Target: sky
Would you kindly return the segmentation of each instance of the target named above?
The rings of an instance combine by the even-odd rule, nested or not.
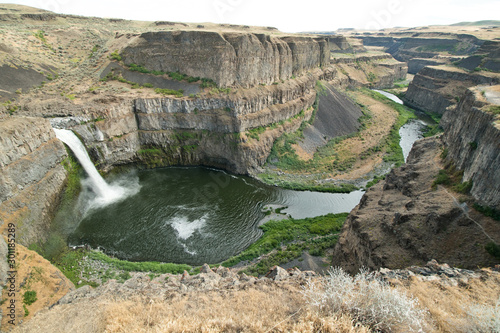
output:
[[[292,0],[136,0],[28,0],[12,1],[6,0],[5,3],[15,3],[49,10],[59,13],[101,17],[151,21],[206,22],[275,27],[284,32],[317,31],[333,31],[339,28],[376,29],[392,27],[408,27],[451,24],[463,21],[500,20],[500,0],[353,0],[304,0],[300,1]]]

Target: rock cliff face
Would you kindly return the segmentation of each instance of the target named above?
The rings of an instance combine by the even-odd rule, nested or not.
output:
[[[438,66],[442,65],[451,64],[450,63],[449,59],[437,58],[413,58],[408,61],[408,73],[412,74],[416,74],[425,67],[430,66]]]
[[[445,131],[443,140],[448,151],[448,158],[454,162],[457,168],[464,171],[463,181],[473,181],[471,193],[481,204],[500,210],[500,135],[499,116],[487,111],[493,106],[486,101],[481,92],[495,87],[478,87],[467,90],[458,106],[444,114],[441,124]]]
[[[246,33],[224,33],[201,31],[162,31],[144,33],[138,36],[131,37],[127,45],[121,52],[123,59],[126,64],[136,63],[152,70],[158,70],[166,72],[178,72],[192,76],[213,79],[219,86],[235,86],[250,87],[262,83],[269,84],[283,80],[317,67],[327,65],[329,60],[329,51],[328,40],[324,38],[299,37],[293,36],[278,37],[270,35]]]
[[[98,166],[105,170],[112,166],[140,161],[151,166],[170,165],[202,165],[218,167],[242,174],[249,173],[264,163],[276,138],[286,131],[295,131],[302,121],[309,119],[316,96],[315,86],[317,79],[331,77],[333,72],[329,74],[317,69],[305,75],[276,85],[260,86],[240,91],[236,94],[222,94],[214,97],[174,99],[170,98],[140,98],[132,100],[106,99],[99,98],[94,100],[82,121],[66,125],[77,132],[85,144],[91,157]],[[159,156],[143,156],[141,149],[160,149]],[[246,132],[256,128],[262,129],[258,139],[247,137]]]
[[[360,37],[366,46],[381,46],[386,48],[387,52],[391,54],[396,60],[407,62],[415,57],[420,58],[432,58],[436,56],[441,52],[447,52],[454,55],[465,55],[473,53],[482,45],[483,41],[474,36],[466,34],[434,33],[408,33],[404,36],[366,36]]]
[[[457,68],[441,66],[433,67],[429,66],[422,69],[415,77],[409,86],[404,99],[405,103],[417,109],[438,114],[443,114],[448,107],[457,103],[468,87],[475,86],[481,84],[496,84],[500,81],[497,75],[486,72],[470,73]]]
[[[16,242],[27,245],[44,237],[47,233],[54,212],[57,206],[59,196],[65,185],[66,171],[60,162],[67,156],[64,146],[55,136],[48,120],[37,118],[28,118],[21,117],[4,120],[0,128],[0,219],[3,223],[3,229],[11,222],[16,224]]]
[[[466,213],[450,193],[443,188],[432,190],[431,186],[440,168],[438,164],[442,146],[439,138],[428,138],[416,142],[405,165],[391,171],[384,181],[369,189],[362,198],[360,203],[351,213],[345,223],[334,252],[333,266],[340,266],[354,274],[362,267],[377,269],[381,267],[392,268],[401,268],[413,265],[422,265],[432,259],[441,260],[467,268],[472,268],[481,265],[489,266],[498,262],[484,250],[484,245],[493,239],[500,242],[500,232],[494,221],[472,211]]]
[[[340,74],[337,80],[341,80],[340,76],[344,76],[345,80],[339,85],[353,86],[355,87],[364,86],[372,88],[388,88],[392,87],[395,81],[405,79],[408,71],[408,67],[406,63],[397,61],[388,54],[374,54],[358,55],[354,57],[337,56],[334,54],[331,61],[335,66],[339,68]]]

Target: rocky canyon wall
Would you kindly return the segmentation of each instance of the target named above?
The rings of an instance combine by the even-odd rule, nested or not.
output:
[[[500,81],[499,77],[495,73],[483,72],[468,72],[464,70],[453,67],[443,66],[430,66],[422,69],[414,78],[410,84],[404,98],[405,103],[414,108],[428,112],[442,114],[451,106],[457,104],[467,88],[482,84],[498,84]]]
[[[447,158],[453,161],[457,168],[464,171],[463,181],[472,181],[471,193],[480,204],[500,210],[500,120],[498,115],[491,111],[494,105],[490,104],[483,95],[489,90],[497,89],[500,96],[500,86],[492,87],[488,86],[471,88],[466,91],[457,107],[445,113],[441,123],[445,131],[443,139],[448,152]]]
[[[363,267],[377,269],[382,267],[391,268],[399,268],[423,264],[432,259],[448,262],[452,265],[473,268],[478,265],[491,266],[498,261],[486,251],[484,246],[493,240],[500,241],[500,232],[495,221],[483,217],[477,212],[463,210],[455,196],[443,187],[433,190],[432,185],[440,169],[440,155],[443,148],[440,138],[433,137],[417,141],[414,146],[405,165],[391,171],[384,181],[369,189],[362,198],[360,203],[349,215],[343,227],[334,252],[333,266],[340,266],[353,274]]]
[[[67,173],[61,163],[67,155],[64,145],[56,138],[48,120],[40,118],[12,117],[3,121],[0,130],[0,219],[3,223],[2,228],[6,228],[10,222],[16,224],[16,242],[27,245],[44,238],[47,234],[52,217],[58,205],[59,197],[64,187]]]
[[[268,84],[291,78],[312,69],[329,64],[329,50],[328,39],[322,38],[287,36],[276,36],[263,34],[245,33],[224,33],[204,31],[162,31],[158,32],[148,32],[134,37],[126,36],[121,38],[131,38],[121,52],[125,64],[135,64],[144,66],[149,69],[167,72],[178,72],[192,76],[212,79],[220,86],[232,86],[251,87],[261,83]]]

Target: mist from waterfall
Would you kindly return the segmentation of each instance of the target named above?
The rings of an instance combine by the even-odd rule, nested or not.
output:
[[[71,130],[53,128],[57,138],[66,144],[72,151],[88,175],[87,179],[81,180],[84,190],[79,200],[85,202],[85,211],[94,208],[102,207],[121,200],[127,197],[138,193],[140,186],[137,179],[121,179],[113,183],[109,184],[104,180],[95,167],[88,154],[84,146],[77,136]],[[90,193],[84,189],[90,189]]]

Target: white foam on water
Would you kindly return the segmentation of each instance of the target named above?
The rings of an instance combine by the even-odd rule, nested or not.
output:
[[[179,242],[179,244],[181,244],[185,252],[193,256],[197,254],[197,252],[195,251],[188,250],[190,249],[183,243]]]
[[[179,217],[175,217],[169,222],[172,227],[176,232],[179,239],[185,240],[189,238],[197,231],[201,231],[205,225],[207,220],[208,214],[206,214],[200,218],[193,221],[189,221],[188,217],[183,216]]]

